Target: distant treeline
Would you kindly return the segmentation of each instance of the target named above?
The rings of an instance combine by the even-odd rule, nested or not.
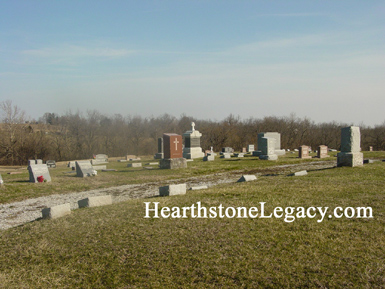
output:
[[[215,152],[226,146],[233,147],[237,152],[249,144],[257,144],[257,133],[262,132],[281,132],[281,147],[285,149],[294,149],[302,145],[308,145],[315,149],[320,145],[326,145],[330,148],[339,149],[340,143],[340,129],[351,124],[334,122],[322,123],[317,124],[307,118],[300,118],[293,115],[286,117],[271,117],[242,119],[238,116],[230,115],[221,121],[201,120],[188,116],[183,115],[178,118],[167,114],[156,117],[124,116],[120,115],[108,116],[95,111],[90,111],[85,114],[79,113],[68,113],[64,115],[58,115],[54,113],[47,113],[37,121],[27,123],[24,118],[24,114],[8,101],[1,103],[3,118],[1,126],[0,155],[0,165],[25,165],[29,159],[37,159],[62,161],[91,158],[95,154],[103,153],[111,157],[129,154],[142,155],[151,155],[157,153],[157,140],[164,133],[173,133],[182,134],[186,131],[191,129],[191,122],[195,121],[195,128],[202,133],[201,147],[205,150],[213,146]],[[362,150],[368,150],[369,146],[373,146],[374,150],[385,150],[385,121],[384,124],[373,127],[367,127],[361,126],[361,144]]]

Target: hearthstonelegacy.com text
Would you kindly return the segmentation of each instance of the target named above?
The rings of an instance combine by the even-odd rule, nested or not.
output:
[[[289,223],[299,219],[307,218],[316,219],[319,224],[327,217],[328,218],[373,218],[373,212],[371,207],[348,207],[344,208],[339,206],[329,211],[329,207],[290,207],[292,206],[284,207],[275,207],[271,213],[267,213],[265,206],[266,202],[258,202],[259,206],[248,207],[224,207],[221,203],[219,206],[207,207],[201,205],[201,201],[188,207],[160,207],[158,202],[144,202],[145,206],[145,214],[144,218],[262,218],[282,218],[285,222]]]

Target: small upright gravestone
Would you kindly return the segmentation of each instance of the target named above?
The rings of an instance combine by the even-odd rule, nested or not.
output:
[[[163,138],[158,138],[158,152],[155,154],[154,159],[163,159],[164,155],[163,150]]]
[[[51,179],[50,174],[48,168],[46,164],[32,164],[28,166],[29,176],[29,181],[32,182],[36,183],[39,182],[51,182]]]
[[[337,167],[346,166],[352,167],[359,166],[363,166],[363,153],[360,152],[360,127],[351,126],[347,127],[341,129],[341,152],[337,154]]]
[[[47,160],[46,163],[47,167],[50,168],[56,168],[56,162],[53,160]]]
[[[75,162],[76,166],[76,176],[79,177],[87,177],[94,176],[97,174],[90,162],[91,161],[77,161]]]
[[[320,145],[318,148],[317,153],[317,157],[320,158],[324,158],[329,157],[328,152],[328,147],[324,145]]]
[[[369,146],[369,151],[373,151],[373,146]]]
[[[2,177],[0,173],[0,185],[3,185],[4,182]]]
[[[255,148],[254,144],[249,144],[247,147],[247,152],[249,152],[249,153],[254,151],[255,149]]]
[[[299,147],[299,156],[297,156],[301,159],[308,159],[312,158],[309,154],[309,146],[303,145]]]
[[[276,160],[279,158],[278,157],[275,153],[275,139],[273,138],[261,138],[258,145],[261,152],[260,156],[258,157],[262,160]]]

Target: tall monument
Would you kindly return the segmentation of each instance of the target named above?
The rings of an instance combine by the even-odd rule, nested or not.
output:
[[[204,154],[201,147],[200,146],[200,139],[202,135],[199,131],[195,130],[195,124],[193,121],[191,124],[191,130],[187,131],[183,134],[184,142],[183,157],[187,159],[191,159],[204,157]]]

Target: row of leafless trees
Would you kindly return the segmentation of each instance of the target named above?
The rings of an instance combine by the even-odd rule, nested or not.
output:
[[[317,124],[306,118],[299,118],[294,115],[286,117],[271,117],[242,119],[238,116],[230,115],[222,121],[204,120],[199,120],[183,115],[178,118],[167,114],[156,117],[145,118],[138,116],[130,116],[124,117],[120,115],[108,116],[95,111],[89,111],[85,114],[69,112],[60,116],[54,113],[47,113],[37,121],[26,122],[25,113],[8,101],[0,103],[2,115],[0,147],[0,164],[7,165],[19,165],[26,164],[29,159],[39,158],[45,160],[51,159],[59,161],[91,158],[93,154],[104,153],[110,156],[123,156],[127,154],[151,155],[157,152],[157,140],[164,132],[171,132],[182,134],[186,131],[191,129],[191,122],[195,121],[196,129],[202,133],[201,145],[203,149],[209,149],[212,145],[217,152],[224,146],[229,146],[239,151],[248,144],[257,144],[257,133],[270,131],[281,133],[281,147],[287,149],[294,149],[304,144],[315,148],[319,145],[323,144],[336,149],[340,147],[340,129],[350,124],[332,122]],[[374,127],[367,127],[361,126],[361,145],[363,150],[368,150],[368,146],[373,146],[375,150],[385,150],[385,123]]]

